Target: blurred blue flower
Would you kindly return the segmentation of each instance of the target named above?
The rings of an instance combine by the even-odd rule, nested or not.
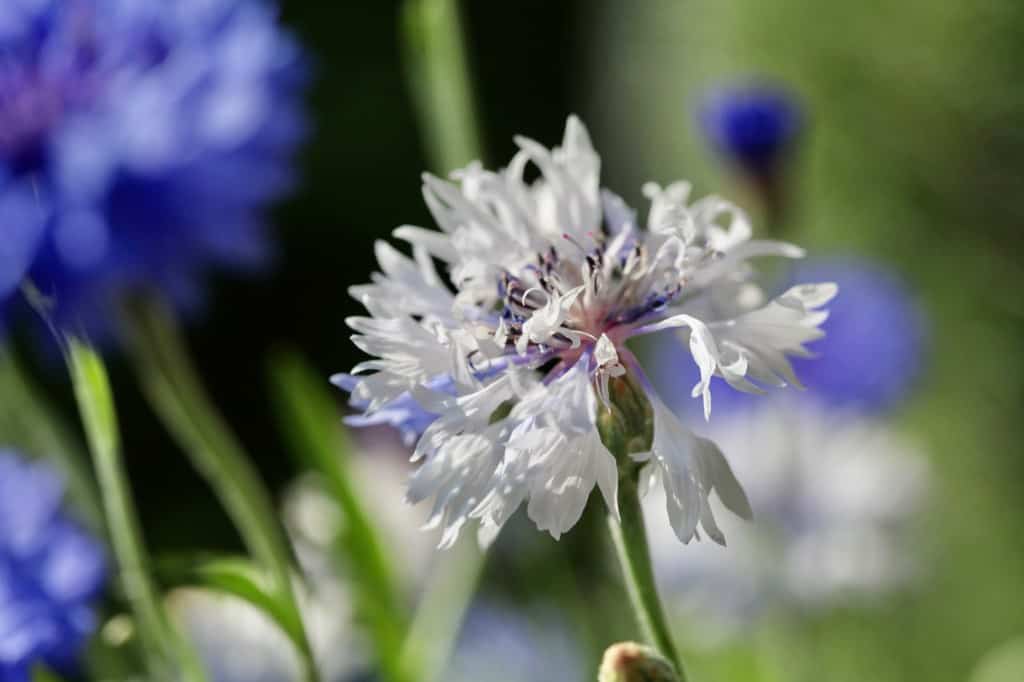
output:
[[[882,411],[892,408],[907,396],[922,369],[927,348],[925,314],[903,280],[894,271],[864,260],[837,259],[813,261],[798,265],[791,277],[792,281],[836,281],[841,293],[830,305],[830,317],[823,326],[827,336],[814,344],[811,349],[820,357],[812,359],[795,358],[793,364],[796,373],[814,395],[836,406],[856,408],[865,411]]]
[[[802,118],[796,101],[782,89],[763,86],[721,89],[708,96],[699,109],[699,120],[704,133],[719,154],[735,163],[748,173],[757,177],[770,175],[801,129]]]
[[[111,301],[128,289],[158,289],[185,307],[201,300],[197,276],[210,265],[258,266],[268,257],[262,210],[288,188],[292,179],[291,157],[304,129],[299,96],[304,79],[303,58],[295,42],[278,28],[274,7],[257,0],[7,0],[0,7],[0,218],[5,237],[0,247],[0,305],[10,298],[25,275],[53,302],[56,319],[101,327]]]
[[[822,326],[827,336],[808,345],[815,358],[792,358],[795,374],[807,388],[806,395],[830,407],[854,409],[863,412],[883,412],[897,406],[909,393],[922,370],[927,348],[927,327],[925,314],[906,285],[897,274],[879,264],[864,259],[838,258],[803,262],[796,265],[779,289],[783,290],[798,282],[830,281],[838,283],[840,294],[831,302],[829,318]],[[653,351],[662,371],[654,375],[654,383],[668,404],[679,410],[695,410],[689,390],[700,378],[694,365],[675,351],[676,343],[671,339],[657,339]],[[724,381],[715,395],[712,417],[743,408],[756,408],[765,397],[743,393],[726,387]]]
[[[56,475],[42,464],[29,462],[8,451],[0,451],[0,679],[4,682],[28,682],[31,666],[41,662],[60,672],[72,672],[81,649],[96,625],[91,604],[104,585],[107,569],[102,545],[62,511],[63,486]]]

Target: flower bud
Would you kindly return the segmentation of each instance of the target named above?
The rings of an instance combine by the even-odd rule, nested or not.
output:
[[[653,441],[654,423],[652,406],[643,388],[631,372],[609,380],[609,404],[598,406],[597,425],[603,443],[617,458],[620,470],[629,462],[627,455],[650,451]]]
[[[633,642],[621,642],[612,645],[605,651],[599,671],[598,682],[679,682],[679,678],[671,664],[659,655],[653,648]]]

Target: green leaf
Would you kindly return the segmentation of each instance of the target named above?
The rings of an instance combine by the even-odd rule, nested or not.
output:
[[[165,586],[185,586],[200,587],[226,594],[242,599],[266,614],[289,638],[299,649],[304,636],[303,623],[297,620],[295,612],[287,603],[282,601],[275,591],[272,577],[257,564],[247,557],[224,556],[220,557],[193,556],[185,557],[162,558],[156,563],[157,575]]]
[[[32,674],[31,676],[32,682],[63,682],[63,678],[62,678],[45,666],[37,665],[32,670]]]
[[[138,299],[125,309],[125,322],[129,333],[134,364],[145,395],[170,432],[190,457],[194,467],[204,476],[237,528],[250,553],[267,571],[273,582],[272,589],[281,606],[289,611],[288,619],[298,625],[296,641],[305,679],[314,682],[319,678],[312,650],[302,626],[302,620],[292,586],[292,568],[294,564],[290,545],[278,520],[272,498],[243,448],[206,393],[192,363],[171,312],[156,299]]]
[[[980,660],[969,678],[969,682],[1013,682],[1024,679],[1024,636],[1018,636],[999,645],[985,654]]]
[[[379,665],[387,679],[395,682],[402,679],[398,663],[407,624],[392,567],[378,539],[378,532],[371,522],[353,485],[348,467],[352,446],[342,426],[337,406],[327,388],[327,381],[313,373],[296,354],[284,354],[275,358],[271,370],[275,402],[285,436],[295,455],[303,465],[320,474],[330,495],[343,515],[345,522],[337,542],[341,560],[353,578],[357,610],[369,628]]]
[[[101,531],[103,524],[99,494],[89,468],[87,455],[70,431],[20,366],[13,352],[0,346],[0,432],[4,437],[4,445],[13,446],[34,457],[47,458],[63,475],[69,500],[73,508],[82,515],[84,521],[95,531]]]
[[[127,477],[121,457],[117,416],[107,372],[101,357],[86,343],[74,337],[67,337],[67,361],[78,407],[94,462],[110,539],[118,565],[123,592],[135,615],[140,638],[150,672],[155,677],[163,677],[176,665],[180,666],[186,680],[201,682],[206,679],[193,652],[171,623],[149,570],[149,556],[144,544]]]

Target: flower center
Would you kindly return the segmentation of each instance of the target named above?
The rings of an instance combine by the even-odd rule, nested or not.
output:
[[[505,271],[498,283],[502,306],[496,340],[512,345],[520,355],[533,351],[543,354],[554,352],[568,362],[606,336],[616,347],[628,336],[633,326],[662,310],[681,293],[682,285],[677,268],[666,268],[662,253],[652,259],[644,245],[638,243],[629,232],[624,231],[615,236],[597,235],[589,249],[566,236],[566,248],[580,249],[584,258],[567,258],[553,245],[516,274]]]
[[[60,116],[65,106],[65,96],[61,85],[48,79],[40,74],[14,65],[0,65],[0,158],[4,159],[15,174],[28,173],[39,168],[44,162],[42,144],[48,130]]]
[[[132,36],[111,36],[104,33],[105,18],[97,15],[98,10],[90,3],[68,1],[54,11],[59,15],[50,19],[51,30],[36,37],[42,44],[33,43],[31,38],[18,39],[22,44],[0,50],[0,158],[15,175],[40,171],[46,163],[46,144],[51,132],[71,112],[88,108],[115,77],[120,64],[128,64],[135,68],[159,63],[167,57],[167,47],[152,26],[139,25]]]

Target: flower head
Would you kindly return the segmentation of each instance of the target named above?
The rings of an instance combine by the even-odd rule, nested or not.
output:
[[[517,138],[520,150],[506,169],[494,173],[474,164],[453,174],[454,184],[425,174],[423,194],[441,232],[405,225],[394,233],[413,247],[411,259],[382,241],[376,246],[380,269],[371,283],[350,290],[370,314],[348,319],[355,345],[373,357],[353,368],[352,400],[369,417],[413,402],[435,416],[417,441],[413,459],[423,463],[411,480],[408,497],[413,502],[434,499],[430,526],[443,528],[441,546],[451,545],[467,522],[479,521],[483,540],[489,539],[524,501],[530,518],[556,538],[575,524],[596,485],[615,514],[619,465],[629,468],[628,455],[670,490],[669,512],[684,543],[697,535],[698,524],[713,538],[721,540],[706,500],[714,489],[737,514],[748,515],[747,501],[717,447],[687,431],[657,397],[625,342],[632,337],[671,328],[685,329],[688,347],[702,375],[692,392],[710,413],[712,376],[718,376],[737,389],[756,392],[797,381],[785,356],[808,354],[804,344],[821,336],[822,306],[836,293],[833,284],[798,285],[767,303],[749,279],[751,258],[768,255],[799,257],[803,251],[787,244],[754,240],[744,212],[716,196],[690,201],[687,183],[643,188],[652,205],[644,228],[621,198],[599,188],[599,159],[581,122],[572,117],[561,146],[550,151],[530,139]],[[612,453],[601,434],[607,413],[630,413],[642,422]],[[542,175],[530,184],[523,177],[531,163]],[[447,284],[434,266],[435,259],[443,263]],[[634,401],[631,408],[616,404],[617,396]],[[401,424],[412,425],[412,412],[402,414]]]
[[[31,668],[40,662],[56,670],[71,672],[85,641],[96,625],[91,605],[105,583],[106,567],[103,549],[99,542],[66,514],[62,508],[63,487],[55,474],[43,465],[27,462],[10,451],[0,451],[0,680],[29,681]]]
[[[55,316],[92,326],[101,325],[109,300],[132,288],[158,288],[183,305],[199,299],[198,274],[212,264],[253,266],[266,258],[261,209],[290,185],[289,157],[303,129],[297,96],[302,79],[299,50],[276,26],[274,11],[265,1],[187,0],[176,2],[116,0],[45,0],[8,3],[0,14],[0,210],[5,238],[0,247],[0,307],[26,276],[54,303]]]
[[[737,165],[752,176],[763,177],[771,174],[801,129],[801,116],[795,100],[783,90],[761,86],[717,90],[706,98],[699,112],[699,119],[705,134],[717,152]]]

